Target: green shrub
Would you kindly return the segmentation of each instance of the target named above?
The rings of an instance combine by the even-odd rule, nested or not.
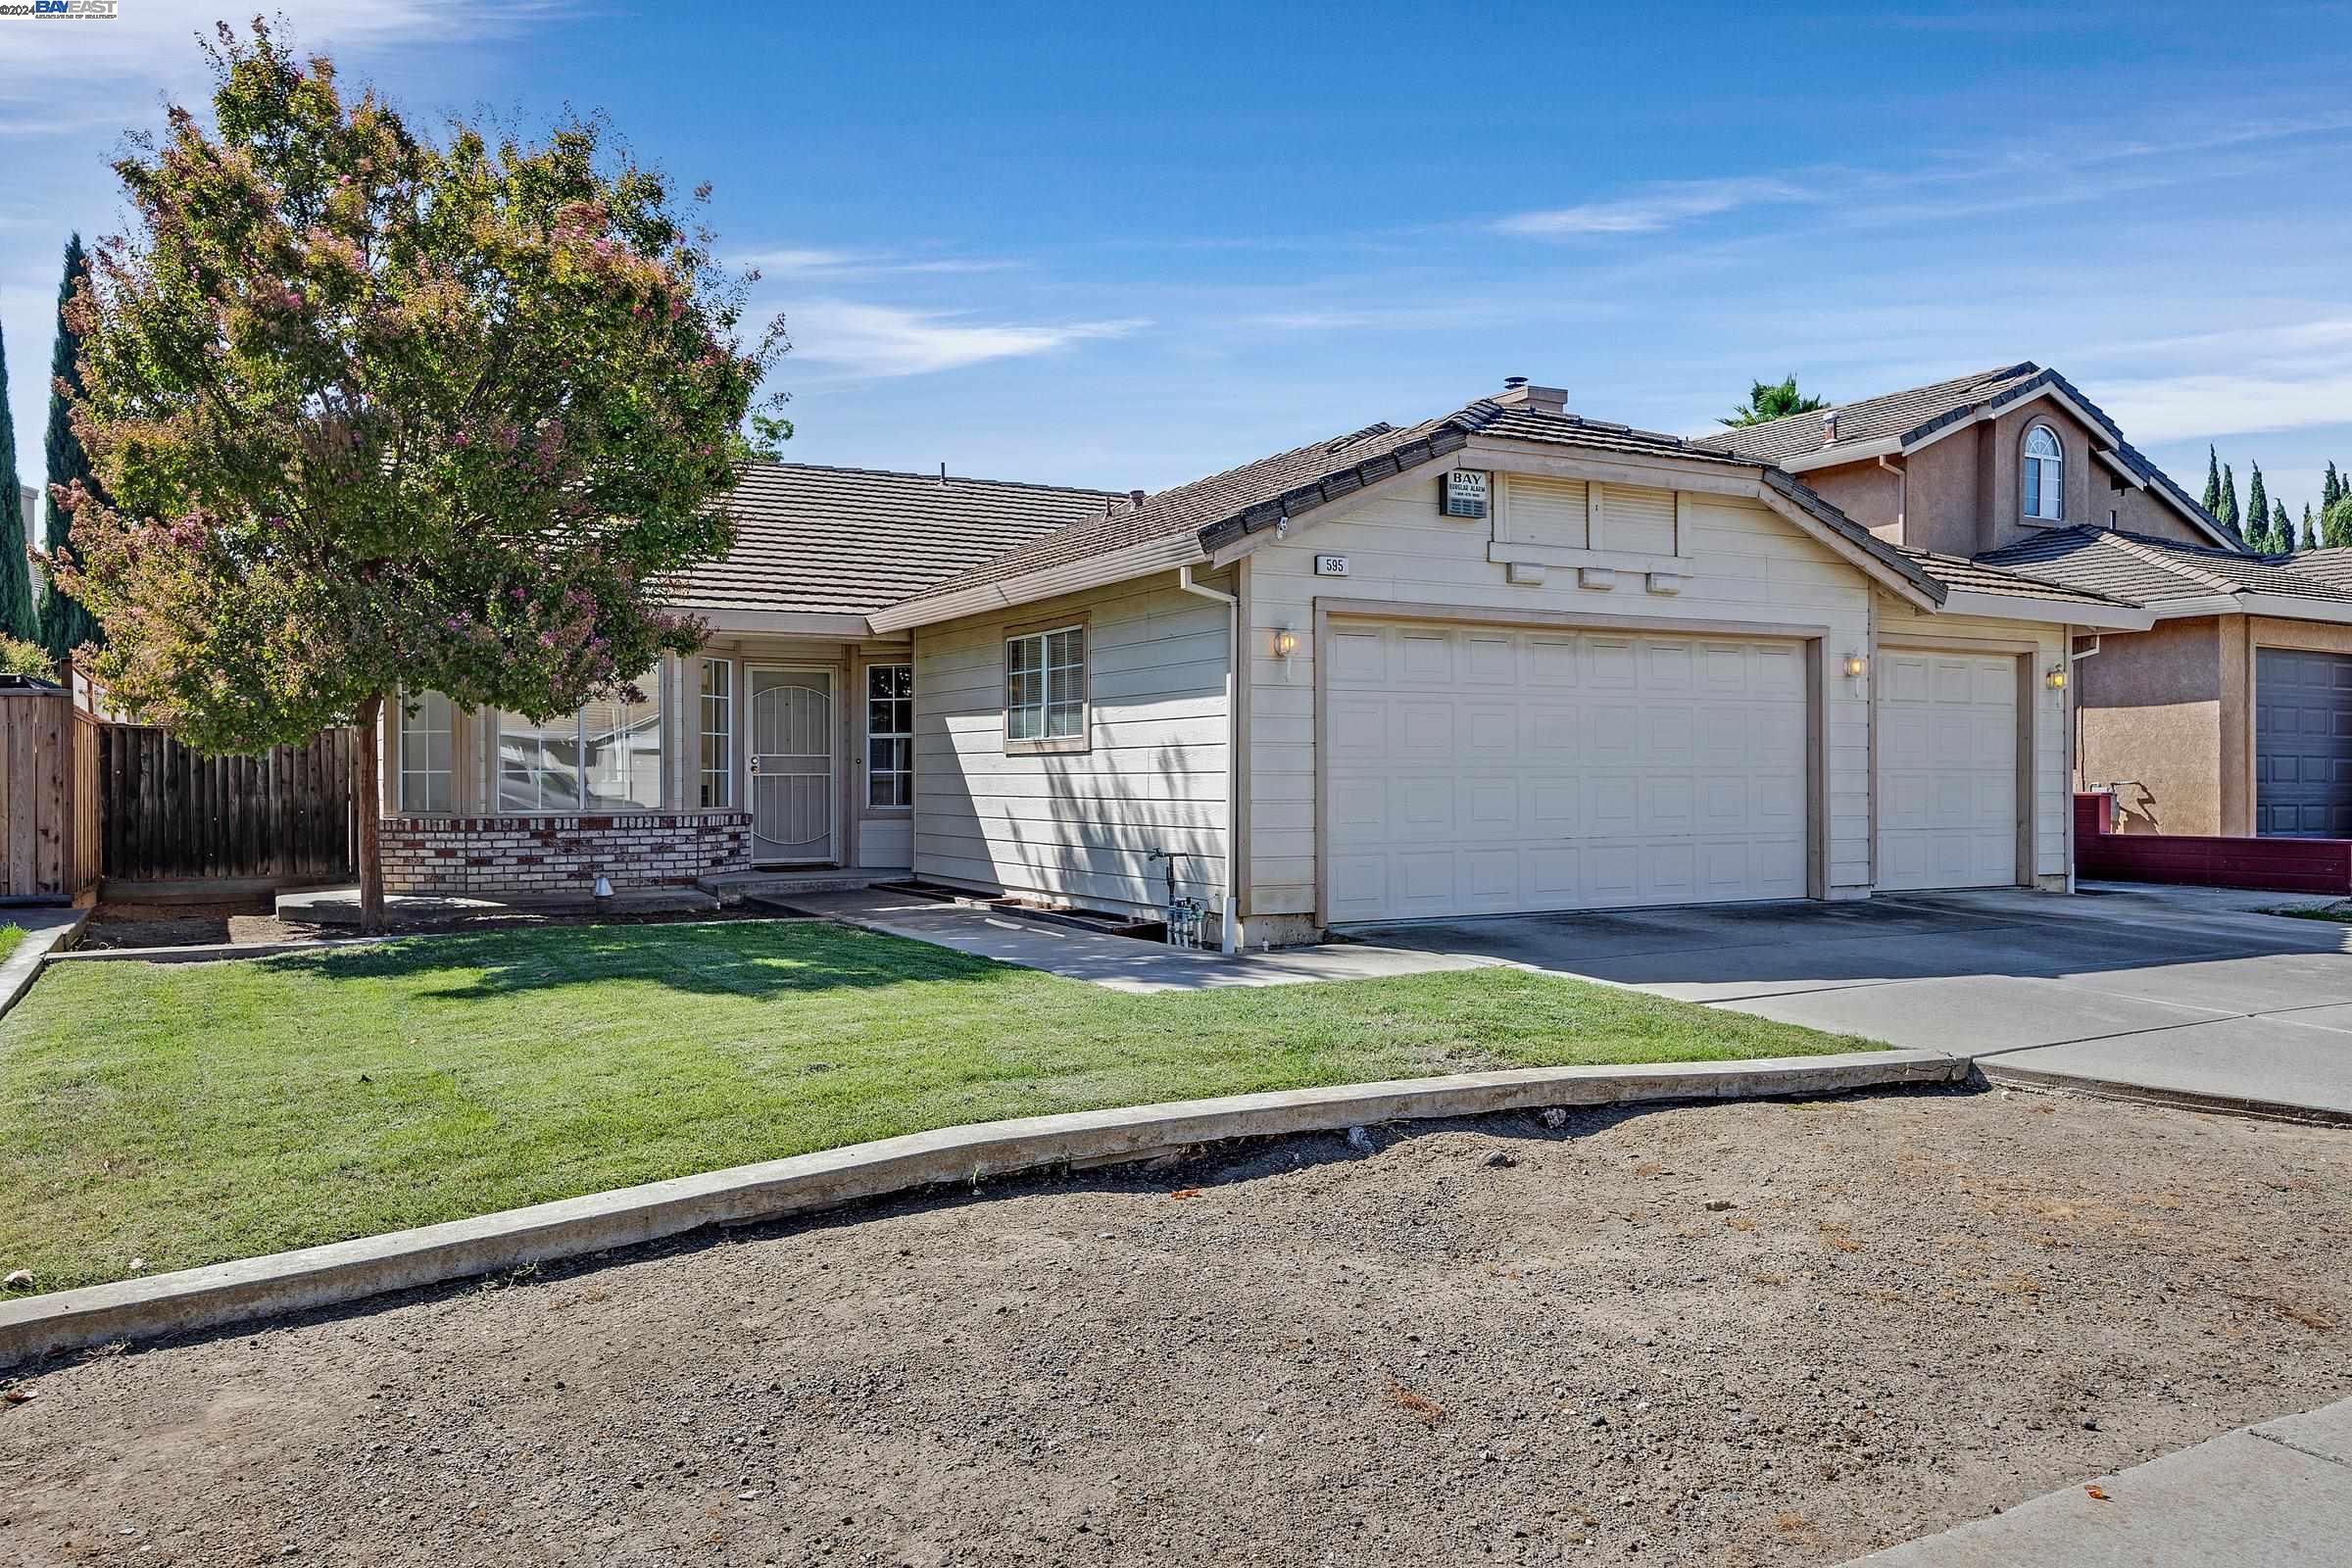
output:
[[[0,674],[22,674],[56,679],[56,667],[46,651],[35,643],[11,637],[0,635]]]

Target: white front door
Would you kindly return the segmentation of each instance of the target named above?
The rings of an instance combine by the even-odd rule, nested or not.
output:
[[[2019,883],[2017,733],[2018,661],[2014,657],[1883,649],[1877,658],[1878,888],[1886,891],[2009,886]]]
[[[1333,921],[1799,898],[1808,895],[1808,698],[1802,643],[1696,635],[1335,622],[1326,641],[1328,919]]]
[[[838,859],[835,842],[835,802],[836,798],[834,675],[828,669],[754,667],[748,672],[752,721],[751,783],[755,860],[763,863],[791,862],[831,863]]]

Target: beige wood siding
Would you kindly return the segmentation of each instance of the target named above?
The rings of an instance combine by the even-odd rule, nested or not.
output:
[[[2061,885],[2068,871],[2067,828],[2071,803],[2069,743],[2064,692],[2048,687],[2045,673],[2064,660],[2067,649],[2066,628],[2056,625],[1918,612],[1885,596],[1878,597],[1876,642],[1879,648],[1905,647],[1995,654],[2030,662],[2020,674],[2023,710],[2018,720],[2030,761],[2032,808],[2027,819],[2031,843],[2025,858],[2036,880],[2044,885]]]
[[[1146,858],[1154,847],[1181,853],[1179,893],[1221,907],[1227,807],[1226,609],[1176,589],[1171,574],[922,629],[916,636],[916,805],[913,860],[918,877],[1112,911],[1153,912],[1165,903],[1164,866]],[[1088,749],[1007,755],[1004,744],[1005,640],[1007,633],[1080,622],[1087,626]],[[1231,590],[1232,572],[1207,584]]]
[[[1489,610],[1501,616],[1529,611],[1711,622],[1828,627],[1824,662],[1834,671],[1845,653],[1869,647],[1871,591],[1860,572],[1756,502],[1690,491],[1679,496],[1681,527],[1620,545],[1607,537],[1611,500],[1603,493],[1603,546],[1650,568],[1680,543],[1679,580],[1653,580],[1642,569],[1619,570],[1607,591],[1582,587],[1579,568],[1552,564],[1538,584],[1511,583],[1488,555],[1496,526],[1520,533],[1529,525],[1531,495],[1554,515],[1562,509],[1557,484],[1502,474],[1497,524],[1442,518],[1426,486],[1398,487],[1324,513],[1250,557],[1249,621],[1247,915],[1315,915],[1317,911],[1314,609],[1316,600],[1373,600]],[[1832,898],[1866,895],[1871,874],[1869,709],[1861,684],[1829,672],[1820,679],[1825,754],[1824,890]],[[1316,554],[1345,554],[1350,563],[1346,579],[1315,576]],[[1287,626],[1299,636],[1299,650],[1287,664],[1273,654],[1275,632]]]

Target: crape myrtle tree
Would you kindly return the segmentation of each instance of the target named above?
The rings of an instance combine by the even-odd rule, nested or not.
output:
[[[601,121],[568,119],[535,146],[456,124],[438,141],[417,134],[372,91],[347,103],[326,59],[299,62],[259,19],[244,38],[223,24],[207,52],[216,79],[210,133],[184,108],[115,166],[135,216],[133,234],[100,242],[68,313],[83,343],[74,422],[101,487],[68,489],[79,564],[66,584],[104,623],[95,668],[120,704],[208,752],[252,752],[356,722],[363,917],[369,930],[382,922],[376,755],[387,704],[426,690],[545,718],[617,692],[665,651],[691,652],[705,628],[657,606],[660,576],[725,551],[729,445],[781,340],[780,322],[747,347],[737,335],[749,282],[714,269],[706,232],[682,228],[665,179],[616,152]]]

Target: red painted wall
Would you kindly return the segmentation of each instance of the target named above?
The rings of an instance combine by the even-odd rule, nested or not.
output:
[[[2077,794],[2076,873],[2085,878],[2242,888],[2352,897],[2352,840],[2232,837],[2160,834],[2118,834],[2107,830],[2111,799],[2103,794]]]

